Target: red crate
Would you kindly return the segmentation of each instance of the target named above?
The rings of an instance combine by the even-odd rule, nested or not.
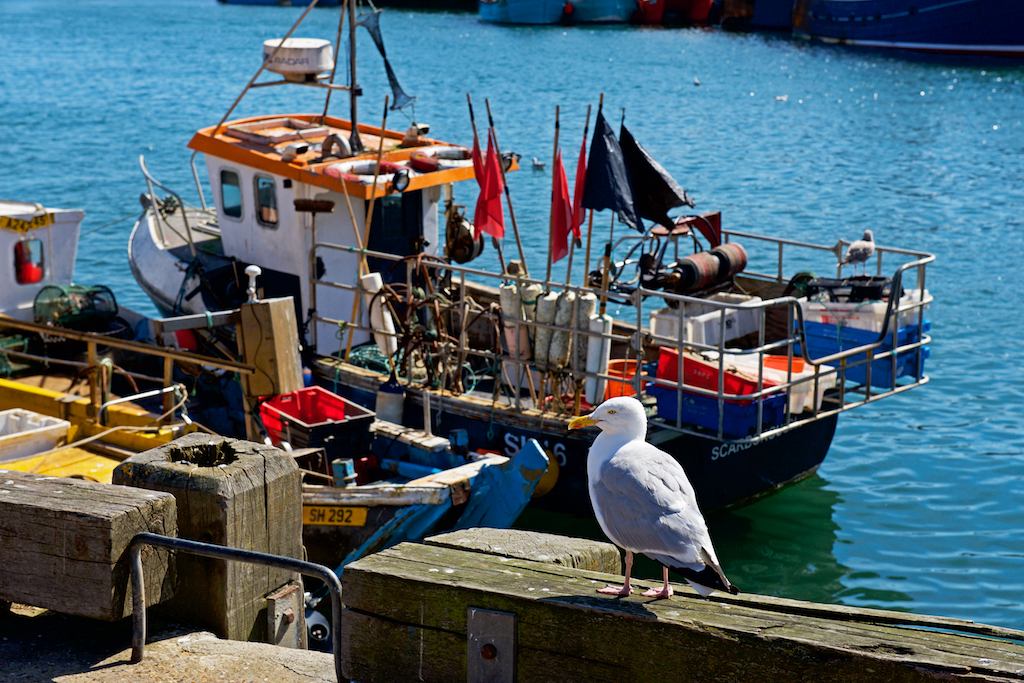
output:
[[[682,383],[687,386],[699,388],[715,392],[719,391],[719,366],[717,362],[710,362],[684,354]],[[756,375],[726,370],[723,391],[730,401],[743,405],[749,404],[751,400],[739,400],[740,398],[758,392],[758,384]],[[675,383],[679,381],[678,366],[679,353],[677,349],[662,347],[660,351],[656,380],[657,386],[666,387],[668,382]],[[762,388],[777,386],[775,382],[763,380]]]
[[[260,405],[260,415],[272,442],[289,441],[293,447],[321,446],[328,437],[337,436],[355,426],[361,431],[364,426],[367,432],[375,416],[373,412],[318,386],[312,386],[269,399]]]

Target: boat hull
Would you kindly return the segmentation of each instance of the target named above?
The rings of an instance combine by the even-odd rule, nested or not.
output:
[[[627,23],[637,10],[637,0],[503,0],[489,1],[481,0],[478,5],[479,17],[483,22],[504,24],[539,25],[562,23]]]
[[[784,433],[753,443],[720,440],[711,436],[677,432],[652,426],[648,439],[681,463],[695,489],[702,510],[709,511],[746,503],[812,474],[824,460],[834,435],[838,414],[804,423]],[[434,415],[433,432],[442,435],[458,429],[467,431],[469,443],[513,458],[529,439],[536,439],[546,451],[552,463],[554,485],[547,493],[534,499],[530,505],[554,511],[586,516],[592,515],[587,484],[586,460],[589,448],[596,434],[591,432],[567,432],[564,419],[538,420],[525,415],[491,414],[487,407],[446,400]],[[321,377],[325,387],[371,409],[377,397],[374,392],[349,379],[333,383],[334,374],[325,373]],[[422,408],[411,405],[422,399],[411,395],[405,411],[408,426],[422,428]],[[435,395],[431,402],[436,409],[439,402]]]
[[[954,53],[993,56],[1024,57],[1024,3],[1015,0],[871,0],[804,0],[798,3],[794,12],[794,32],[799,36],[839,43],[943,53]]]
[[[506,0],[486,1],[480,0],[478,10],[480,20],[490,23],[535,25],[556,24],[562,20],[565,3],[559,0]]]

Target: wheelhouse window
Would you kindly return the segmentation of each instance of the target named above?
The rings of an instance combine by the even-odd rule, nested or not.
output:
[[[271,178],[257,176],[255,180],[257,209],[257,216],[260,224],[266,227],[272,228],[276,228],[278,224],[278,213],[275,181]]]
[[[226,216],[238,219],[242,218],[242,200],[239,176],[236,172],[228,170],[222,170],[220,173],[221,197],[221,203],[223,212]]]
[[[42,281],[44,273],[44,264],[43,245],[40,239],[27,239],[17,242],[14,246],[14,259],[16,282],[20,284],[34,284]]]

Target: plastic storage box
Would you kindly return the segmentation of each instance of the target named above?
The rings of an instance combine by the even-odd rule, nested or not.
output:
[[[645,391],[657,400],[657,416],[671,422],[676,422],[680,397],[682,401],[681,419],[682,423],[696,425],[717,433],[719,422],[719,404],[717,399],[672,388],[665,388],[651,382]],[[758,405],[757,401],[749,401],[742,404],[725,400],[723,411],[722,427],[724,436],[732,438],[743,437],[754,434],[756,430]],[[785,394],[776,394],[763,397],[762,431],[783,423],[786,400]]]
[[[834,372],[834,366],[821,366],[817,383],[818,390],[815,394],[814,366],[804,364],[803,358],[795,357],[791,380],[794,384],[786,390],[790,395],[790,412],[794,414],[813,410],[816,404],[820,410],[825,392],[836,385],[838,374]],[[787,380],[787,357],[765,355],[763,376],[766,381],[780,385],[785,384]],[[750,375],[757,377],[759,358],[758,354],[725,354],[725,363],[744,370]]]
[[[372,438],[370,428],[376,418],[374,412],[318,386],[312,386],[269,399],[260,405],[260,414],[267,432],[274,443],[287,442],[294,448],[325,447],[329,459],[342,456],[355,457],[361,448],[369,445]]]
[[[70,425],[67,420],[46,416],[24,409],[11,409],[0,412],[0,462],[15,460],[31,456],[55,448],[61,441],[66,439]]]
[[[649,325],[653,335],[678,341],[680,330],[680,314],[683,318],[682,325],[683,341],[713,346],[718,344],[721,328],[722,309],[711,304],[684,302],[679,309],[665,308],[650,313]],[[750,309],[726,308],[725,313],[725,341],[729,341],[759,330],[760,309]],[[720,293],[711,296],[708,300],[728,304],[743,304],[760,301],[760,297],[738,294]]]
[[[879,332],[819,323],[805,322],[809,357],[815,359],[875,342]],[[931,355],[928,346],[916,348],[897,353],[896,377],[911,376],[919,380],[917,356],[920,350],[922,373],[925,360]],[[893,381],[891,356],[871,362],[871,386],[891,387]],[[919,341],[921,336],[917,325],[908,325],[898,331],[897,344],[901,346]],[[845,370],[845,380],[861,384],[867,383],[867,363]],[[881,346],[874,351],[875,355],[893,350],[892,338],[890,333]],[[847,365],[866,359],[866,352],[847,358]],[[930,328],[930,322],[926,320],[923,325],[926,334]],[[800,353],[800,347],[798,343],[795,347],[795,353]]]
[[[881,332],[888,303],[884,301],[845,303],[818,301],[802,301],[801,305],[804,321],[871,331],[877,333]],[[932,299],[927,290],[914,289],[906,291],[898,304],[902,307],[923,302],[926,310]],[[914,308],[897,314],[899,327],[906,327],[918,324],[920,309]]]
[[[715,392],[719,391],[719,364],[715,361],[707,361],[684,353],[683,364],[682,384]],[[748,405],[752,401],[743,397],[758,392],[758,379],[756,370],[752,373],[747,370],[736,367],[726,358],[723,394],[727,395],[726,400],[743,405]],[[660,351],[655,383],[667,389],[666,383],[678,383],[678,350],[662,347]],[[766,376],[763,380],[762,387],[767,388],[777,385]]]

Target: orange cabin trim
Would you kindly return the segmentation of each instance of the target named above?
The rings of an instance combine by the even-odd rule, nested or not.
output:
[[[320,119],[319,114],[289,114],[246,118],[225,123],[214,136],[215,125],[198,130],[188,144],[189,148],[230,162],[329,190],[368,200],[371,196],[382,197],[394,192],[385,186],[368,185],[329,176],[320,171],[342,160],[338,159],[309,166],[305,157],[315,156],[317,152],[309,152],[286,162],[276,147],[227,135],[224,131],[229,127],[285,118],[311,123]],[[420,189],[472,179],[476,176],[471,166],[417,175],[411,178],[407,191]],[[386,147],[381,161],[406,162],[417,147],[398,148],[405,134],[385,129],[383,137]],[[351,122],[327,116],[322,125],[331,129],[328,133],[348,135],[351,131]],[[360,135],[381,137],[381,128],[359,124]],[[377,149],[344,160],[376,160]],[[444,142],[423,138],[423,145],[451,145]],[[326,139],[324,135],[310,138],[315,141]],[[387,142],[393,143],[394,147],[387,149]]]

